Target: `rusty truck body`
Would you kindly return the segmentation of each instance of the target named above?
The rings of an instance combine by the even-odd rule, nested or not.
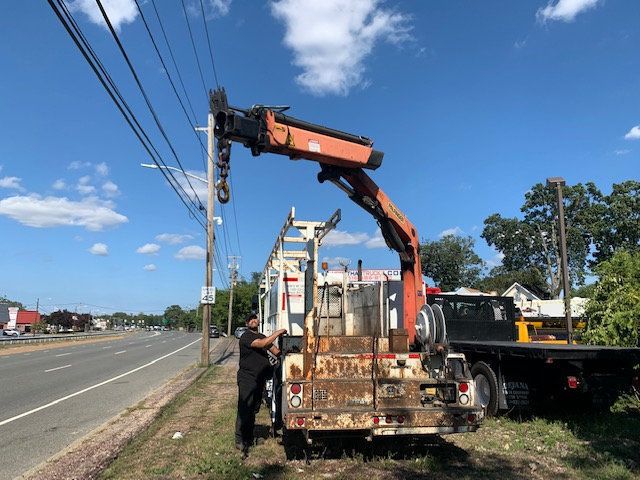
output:
[[[390,327],[391,312],[386,302],[389,281],[353,281],[348,275],[318,269],[318,250],[325,235],[339,221],[339,211],[326,222],[297,221],[293,208],[277,239],[262,276],[259,314],[263,333],[267,334],[284,327],[292,334],[280,338],[282,358],[271,385],[271,404],[274,429],[283,427],[285,433],[300,432],[309,444],[321,437],[361,436],[370,440],[377,436],[402,435],[429,435],[476,431],[483,417],[483,408],[476,404],[474,383],[463,354],[450,352],[445,342],[434,342],[422,351],[410,351],[406,329]]]

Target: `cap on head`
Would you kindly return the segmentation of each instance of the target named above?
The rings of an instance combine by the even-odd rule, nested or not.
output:
[[[248,315],[245,320],[245,323],[249,323],[249,321],[253,319],[257,319],[259,317],[254,313],[252,313]]]

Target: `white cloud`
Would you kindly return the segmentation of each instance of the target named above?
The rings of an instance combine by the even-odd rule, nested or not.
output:
[[[462,229],[458,226],[455,227],[443,230],[437,237],[442,238],[449,235],[460,235],[464,233]]]
[[[323,246],[329,247],[349,245],[358,245],[367,242],[369,239],[369,235],[361,232],[350,233],[346,231],[336,230],[332,230],[326,235],[322,241]]]
[[[365,246],[370,249],[379,248],[387,248],[386,243],[382,235],[380,228],[378,228],[375,233],[374,236],[365,242]]]
[[[156,236],[155,239],[160,242],[169,244],[174,245],[180,244],[184,242],[193,238],[193,236],[189,235],[174,234],[168,233],[164,233]]]
[[[624,155],[625,155],[631,152],[631,150],[629,149],[623,149],[619,150],[615,150],[614,153],[614,154],[619,156]]]
[[[157,270],[157,268],[155,264],[148,264],[143,267],[143,270],[148,271],[153,271]]]
[[[502,261],[505,257],[505,255],[501,252],[497,252],[493,247],[492,249],[495,253],[495,254],[492,258],[485,260],[486,266],[489,268],[493,268],[501,265]]]
[[[66,184],[64,180],[62,179],[58,179],[53,183],[52,188],[58,190],[62,190],[66,188]]]
[[[94,197],[84,198],[80,201],[72,201],[64,197],[47,197],[43,198],[35,194],[25,196],[14,196],[0,200],[0,215],[5,215],[25,225],[40,228],[64,226],[80,226],[92,231],[100,231],[107,227],[111,227],[128,222],[127,217],[114,211],[114,206],[112,202],[100,200]]]
[[[136,250],[136,252],[141,254],[156,255],[159,251],[161,247],[159,245],[151,243],[147,243]]]
[[[107,256],[109,252],[108,251],[108,247],[106,244],[102,243],[95,243],[92,247],[88,249],[89,252],[94,255],[105,256]]]
[[[197,203],[196,196],[205,207],[207,205],[208,187],[207,183],[201,181],[190,177],[188,178],[180,172],[173,172],[174,177],[182,187],[189,197]],[[198,177],[206,179],[208,175],[204,172],[195,170],[187,170],[187,172]],[[194,190],[196,194],[194,197]]]
[[[119,195],[120,195],[119,187],[114,183],[110,181],[106,181],[102,186],[102,189],[106,196],[109,197],[115,197]]]
[[[628,133],[623,137],[627,140],[636,140],[640,139],[640,125],[635,125],[637,126],[632,127]]]
[[[343,270],[345,265],[349,266],[351,263],[351,259],[344,257],[336,256],[338,257],[323,257],[321,262],[327,262],[330,270]]]
[[[408,15],[380,7],[381,0],[353,0],[346,2],[339,0],[278,0],[271,2],[271,11],[273,16],[285,24],[284,44],[292,50],[294,55],[293,63],[302,69],[302,73],[296,77],[296,82],[304,88],[317,95],[332,94],[347,95],[351,88],[364,83],[365,59],[372,53],[375,43],[382,40],[395,44],[399,44],[410,39],[410,19]]]
[[[179,252],[174,257],[181,260],[204,260],[206,257],[206,253],[205,249],[199,246],[195,245],[191,245],[183,248],[179,250]]]
[[[94,166],[97,173],[102,176],[107,176],[109,172],[109,168],[105,162],[102,162]]]
[[[122,25],[133,22],[138,17],[138,11],[134,0],[101,0],[109,20],[117,32]],[[72,2],[67,2],[72,12],[76,12],[80,11],[86,15],[92,23],[97,24],[107,29],[107,26],[101,12],[95,0],[75,0]]]
[[[602,1],[600,0],[558,0],[555,4],[551,0],[546,7],[538,9],[536,16],[539,21],[544,22],[551,20],[560,20],[566,22],[572,22],[578,14],[579,14],[595,7]]]
[[[91,179],[91,177],[87,175],[80,178],[76,186],[76,190],[82,195],[89,195],[95,193],[96,189],[94,186],[87,184]]]
[[[79,169],[88,167],[92,164],[89,162],[72,161],[67,167],[68,170],[79,170]]]
[[[0,179],[0,188],[15,189],[13,190],[24,191],[26,190],[21,186],[20,181],[21,183],[21,178],[12,176],[7,176]]]

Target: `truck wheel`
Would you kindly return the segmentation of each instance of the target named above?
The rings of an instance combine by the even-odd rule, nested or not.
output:
[[[282,442],[287,460],[297,460],[304,459],[306,443],[302,431],[296,430],[290,430],[285,427],[283,430]]]
[[[475,382],[476,392],[476,402],[483,407],[487,416],[496,416],[498,409],[498,384],[496,375],[490,366],[486,362],[475,362],[471,369],[471,374]]]

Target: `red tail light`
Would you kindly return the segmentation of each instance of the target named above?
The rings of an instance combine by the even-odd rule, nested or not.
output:
[[[290,390],[292,394],[296,395],[300,393],[301,391],[301,385],[296,383],[297,384],[292,384]]]
[[[296,424],[301,427],[302,426],[304,425],[305,421],[305,419],[301,417],[298,417],[296,420]]]
[[[386,415],[385,422],[388,423],[392,423],[393,421],[393,417],[389,415],[387,417]]]
[[[567,385],[569,389],[577,389],[579,385],[579,383],[578,379],[574,376],[568,376],[567,379]]]
[[[476,415],[474,414],[469,414],[468,413],[467,418],[468,423],[472,423],[476,421]]]
[[[401,424],[404,423],[405,419],[405,417],[401,415],[400,414],[397,418],[397,423]]]
[[[464,393],[466,393],[469,389],[469,384],[467,383],[460,383],[458,389],[459,387],[459,392]]]
[[[377,425],[378,425],[380,421],[379,417],[375,416],[374,418],[373,416],[373,423]]]

